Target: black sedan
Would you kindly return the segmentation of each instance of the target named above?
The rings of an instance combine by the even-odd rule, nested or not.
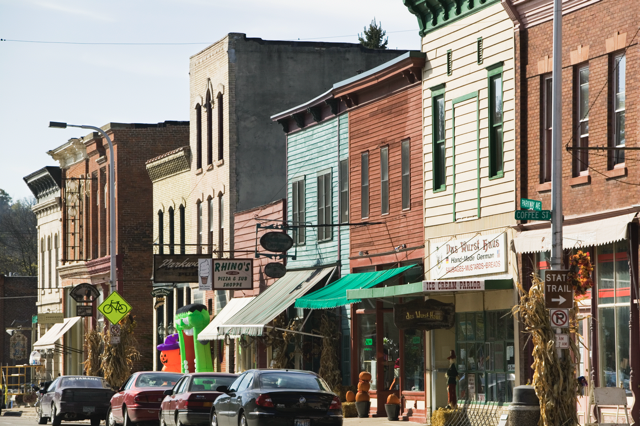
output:
[[[241,374],[225,392],[214,401],[210,418],[210,426],[273,426],[277,425],[290,426],[342,426],[343,419],[340,399],[329,388],[322,378],[313,372],[294,370],[250,370]]]
[[[38,413],[39,424],[46,424],[50,419],[53,426],[59,426],[62,420],[71,421],[90,419],[92,426],[98,426],[101,420],[105,419],[107,411],[110,405],[110,399],[114,393],[102,377],[80,376],[60,376],[45,389],[39,389],[42,395],[39,406]]]

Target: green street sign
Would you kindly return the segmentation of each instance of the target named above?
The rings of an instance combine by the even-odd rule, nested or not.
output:
[[[125,299],[116,292],[112,292],[97,309],[114,325],[118,324],[126,314],[130,312],[132,308],[125,300]]]
[[[542,211],[542,205],[541,201],[537,200],[533,200],[525,198],[521,198],[520,204],[520,208],[525,209],[537,211]]]
[[[515,210],[515,220],[531,220],[546,221],[544,220],[551,221],[551,211],[549,210],[536,211],[530,210]]]
[[[38,322],[38,317],[37,315],[33,315],[32,318],[32,324],[37,324]]]

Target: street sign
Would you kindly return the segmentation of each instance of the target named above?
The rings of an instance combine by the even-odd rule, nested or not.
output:
[[[547,309],[569,309],[573,307],[573,289],[568,277],[570,270],[544,270],[544,277],[545,304]]]
[[[272,262],[265,265],[264,270],[265,275],[272,278],[280,278],[284,276],[287,272],[286,268],[283,264],[276,262]]]
[[[81,317],[89,317],[93,316],[93,306],[91,305],[77,305],[76,308],[76,316]]]
[[[37,315],[33,315],[32,318],[32,324],[37,324],[38,322],[38,317]]]
[[[92,302],[98,298],[100,294],[96,287],[88,283],[81,283],[72,289],[69,294],[75,301],[79,303],[84,302]]]
[[[567,334],[556,334],[555,336],[555,340],[556,348],[559,349],[569,349],[570,347],[570,336]]]
[[[151,292],[152,297],[162,297],[167,296],[173,293],[173,289],[171,288],[153,288]]]
[[[525,198],[521,198],[520,203],[520,208],[525,209],[537,211],[542,211],[542,202],[538,200],[533,200]]]
[[[62,313],[42,313],[38,315],[38,323],[41,324],[48,324],[63,323],[64,321],[64,314]]]
[[[515,210],[515,220],[530,220],[547,221],[551,221],[551,210],[532,211],[534,210]]]
[[[125,300],[125,299],[116,292],[112,292],[97,309],[114,325],[119,323],[126,314],[130,312],[132,308]]]
[[[114,326],[113,323],[110,327],[110,343],[112,344],[116,344],[120,343],[120,339],[121,329],[120,325],[115,324]]]
[[[265,250],[275,252],[285,252],[289,250],[293,245],[293,240],[287,233],[281,232],[269,232],[260,237],[260,244]]]
[[[568,309],[549,309],[551,326],[555,328],[569,328],[569,313]]]

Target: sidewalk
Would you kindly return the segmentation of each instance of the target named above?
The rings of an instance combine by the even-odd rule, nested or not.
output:
[[[18,417],[33,417],[33,418],[37,417],[35,407],[29,407],[21,406],[23,407],[18,407],[2,409],[2,413],[0,414],[2,417],[7,416],[7,417],[11,416]]]
[[[408,426],[423,425],[423,423],[419,423],[406,421],[390,421],[385,417],[375,417],[363,418],[352,417],[348,418],[344,418],[343,422],[344,426],[394,426],[404,425]]]

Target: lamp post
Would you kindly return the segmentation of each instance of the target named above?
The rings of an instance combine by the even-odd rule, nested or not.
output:
[[[115,212],[115,179],[114,156],[112,140],[110,138],[107,133],[98,127],[86,125],[75,125],[62,122],[49,122],[49,128],[59,128],[63,129],[68,127],[72,127],[92,130],[97,132],[103,136],[108,142],[110,159],[109,164],[109,193],[110,239],[110,289],[111,293],[115,292],[117,279],[116,274],[116,263]]]

